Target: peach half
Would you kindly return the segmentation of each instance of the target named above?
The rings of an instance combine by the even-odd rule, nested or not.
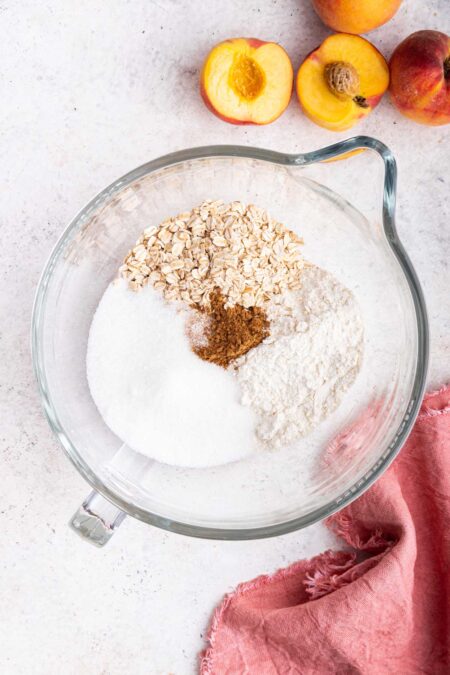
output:
[[[235,38],[217,44],[208,55],[203,65],[200,88],[203,99],[208,108],[222,120],[235,124],[268,124],[280,116],[288,105],[292,93],[293,77],[292,65],[288,55],[280,45],[272,42],[264,42],[254,38]]]
[[[314,8],[317,13],[324,23],[335,31],[358,34],[368,32],[389,21],[394,15],[400,7],[402,0],[312,0]]]
[[[298,97],[304,112],[315,123],[330,130],[341,131],[351,128],[355,123],[367,116],[379,102],[389,85],[389,69],[384,57],[371,43],[359,36],[342,33],[337,33],[326,38],[319,48],[310,53],[299,68],[296,84]]]
[[[428,125],[441,125],[450,123],[450,37],[438,31],[428,30],[423,30],[412,34],[397,47],[392,55],[390,62],[391,79],[390,92],[393,102],[402,114],[417,122]]]

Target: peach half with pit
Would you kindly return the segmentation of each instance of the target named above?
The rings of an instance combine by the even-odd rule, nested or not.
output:
[[[315,123],[330,130],[341,131],[348,129],[370,113],[380,101],[389,84],[389,68],[382,54],[367,40],[359,36],[341,33],[337,33],[330,36],[315,50],[308,55],[299,69],[296,82],[297,94],[304,113]]]
[[[204,102],[211,111],[224,121],[235,124],[269,124],[280,116],[288,105],[292,93],[293,79],[293,69],[288,55],[280,45],[272,42],[266,42],[253,38],[233,38],[217,44],[209,53],[204,63],[201,75],[200,89]]]

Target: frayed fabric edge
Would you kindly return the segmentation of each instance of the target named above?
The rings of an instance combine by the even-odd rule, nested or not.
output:
[[[213,675],[213,653],[215,642],[215,636],[223,617],[233,598],[259,588],[265,585],[301,571],[306,572],[304,581],[305,591],[309,596],[309,600],[317,599],[349,583],[340,577],[351,570],[356,564],[356,554],[349,552],[328,550],[309,560],[302,560],[287,567],[281,568],[272,574],[260,576],[253,580],[239,584],[233,592],[225,595],[221,603],[215,610],[209,626],[206,639],[209,644],[205,650],[200,654],[200,675]],[[352,526],[353,522],[345,513],[339,512],[324,521],[334,532],[350,545],[359,550],[378,549],[387,551],[396,543],[383,537],[381,529],[377,528],[365,542]],[[440,389],[427,393],[423,400],[420,412],[417,419],[420,420],[450,413],[450,385],[444,385]],[[447,397],[442,401],[437,401],[439,407],[433,407],[432,401],[441,397]],[[336,561],[341,558],[341,565],[333,564],[332,560]]]
[[[233,598],[244,595],[249,592],[257,590],[266,585],[296,574],[300,571],[305,573],[304,590],[309,597],[306,602],[317,599],[346,585],[348,581],[340,580],[341,575],[349,571],[356,563],[356,555],[352,552],[328,550],[308,560],[301,560],[277,571],[272,574],[262,575],[252,580],[239,584],[234,591],[225,595],[221,603],[215,610],[209,626],[206,638],[208,645],[206,649],[200,653],[200,675],[213,675],[213,654],[216,634],[225,613]]]
[[[220,604],[215,610],[209,626],[206,639],[209,645],[204,651],[200,653],[200,671],[201,675],[212,675],[213,671],[212,670],[213,665],[212,662],[215,639],[215,635],[223,615],[235,594],[233,591],[232,593],[226,594]]]
[[[417,419],[419,420],[424,419],[438,415],[446,414],[450,414],[450,385],[443,385],[441,388],[426,394],[423,400],[420,412]],[[437,408],[432,404],[435,400],[437,403]]]
[[[388,537],[384,534],[382,528],[378,527],[371,531],[369,536],[366,538],[362,536],[354,522],[345,512],[338,512],[323,521],[336,535],[342,539],[349,545],[359,551],[383,552],[391,549],[397,542],[397,538]]]

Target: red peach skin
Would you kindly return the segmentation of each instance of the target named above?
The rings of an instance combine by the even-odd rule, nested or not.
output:
[[[390,61],[391,84],[390,89],[392,100],[401,113],[417,122],[428,125],[441,125],[450,123],[450,37],[438,31],[424,30],[412,34],[401,43],[395,50]]]

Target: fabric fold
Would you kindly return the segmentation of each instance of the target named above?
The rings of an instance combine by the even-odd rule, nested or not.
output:
[[[214,613],[209,632],[209,646],[201,657],[200,672],[204,675],[244,674],[257,675],[362,674],[373,675],[427,673],[437,675],[450,673],[450,388],[444,388],[426,396],[412,433],[397,459],[381,478],[360,498],[327,520],[327,524],[350,547],[351,551],[327,551],[309,560],[299,561],[286,568],[239,585],[234,592],[226,596]]]

